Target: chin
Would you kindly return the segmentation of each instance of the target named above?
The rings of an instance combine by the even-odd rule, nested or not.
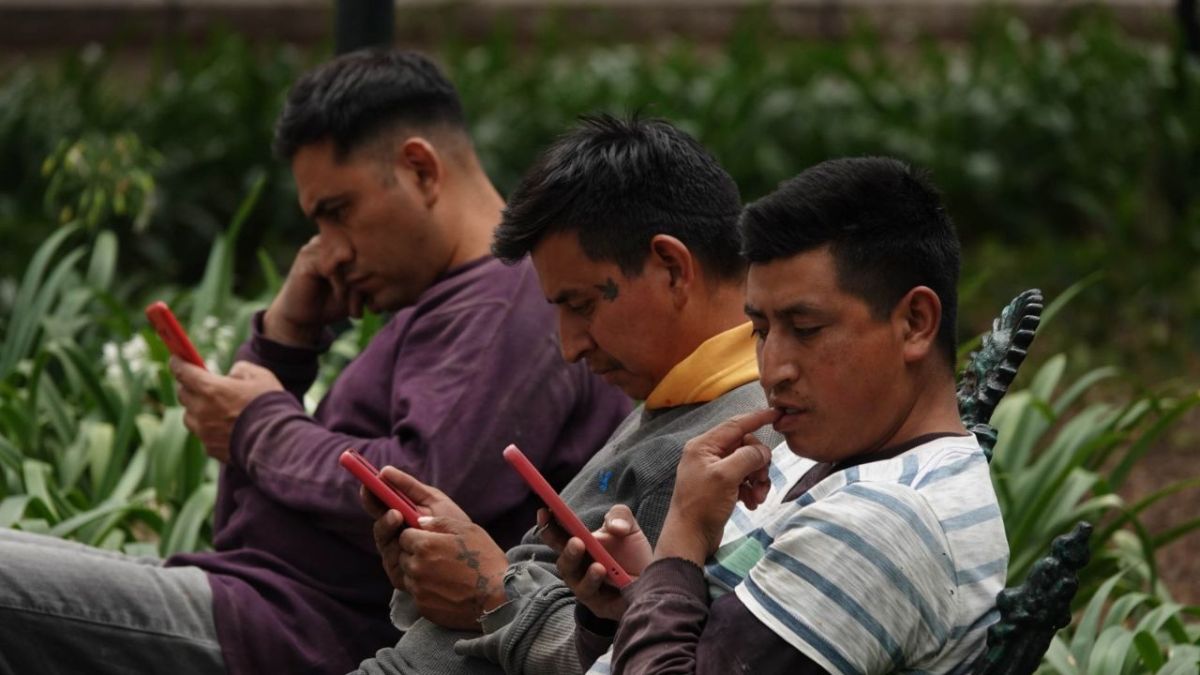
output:
[[[826,448],[818,444],[813,443],[812,440],[794,432],[785,435],[785,440],[790,451],[794,454],[798,456],[819,462],[830,461],[830,454]]]

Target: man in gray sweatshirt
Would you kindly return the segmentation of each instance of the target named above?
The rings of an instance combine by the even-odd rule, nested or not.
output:
[[[562,353],[566,361],[585,361],[593,371],[644,404],[631,413],[602,449],[562,491],[563,498],[589,528],[596,529],[612,504],[627,504],[651,541],[656,541],[671,498],[676,468],[684,442],[728,417],[766,405],[757,377],[752,331],[742,312],[744,273],[736,231],[740,202],[734,181],[694,139],[664,121],[590,117],[546,150],[509,199],[493,248],[498,257],[513,264],[530,254],[546,299],[557,307]],[[384,469],[384,477],[412,497],[429,516],[419,529],[402,529],[400,516],[367,497],[363,499],[376,519],[376,542],[394,587],[393,619],[405,634],[398,644],[359,666],[362,673],[572,673],[581,671],[574,648],[575,608],[572,594],[557,576],[554,553],[532,532],[506,553],[439,490],[395,469]],[[777,437],[767,428],[762,439],[774,445]]]

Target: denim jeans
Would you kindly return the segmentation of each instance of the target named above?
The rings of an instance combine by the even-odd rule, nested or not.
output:
[[[224,666],[212,613],[212,597],[206,574],[198,568],[167,568],[156,558],[129,556],[47,536],[0,529],[0,674],[53,673],[167,673],[179,675],[224,673]]]

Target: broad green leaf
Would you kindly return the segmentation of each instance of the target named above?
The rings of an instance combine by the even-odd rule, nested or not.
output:
[[[72,441],[77,430],[76,425],[77,415],[72,407],[66,401],[53,380],[46,378],[39,383],[41,391],[42,408],[51,424],[52,429],[56,435],[58,444],[64,445]]]
[[[32,498],[26,494],[9,496],[0,502],[0,528],[9,528],[23,518],[27,507]]]
[[[141,401],[142,387],[141,378],[132,378],[129,382],[129,404],[123,409],[119,423],[114,432],[111,449],[111,459],[106,467],[100,483],[99,492],[105,494],[113,489],[124,469],[124,464],[128,461],[129,453],[136,430],[135,422],[141,407],[135,403]]]
[[[1065,372],[1067,362],[1066,355],[1058,354],[1049,359],[1036,374],[1030,385],[1029,390],[1037,400],[1046,401],[1052,400],[1053,394],[1057,388]]]
[[[1170,622],[1177,619],[1181,612],[1183,606],[1177,603],[1164,603],[1164,604],[1150,611],[1138,621],[1136,626],[1139,631],[1143,631],[1155,634]],[[1176,635],[1176,639],[1187,637]]]
[[[1133,592],[1118,597],[1111,605],[1106,613],[1101,628],[1106,629],[1113,626],[1121,626],[1134,610],[1141,605],[1149,603],[1152,599],[1148,594]]]
[[[1133,642],[1140,658],[1142,663],[1153,672],[1159,670],[1163,665],[1165,661],[1158,645],[1157,641],[1151,633],[1144,631],[1138,631],[1133,638]]]
[[[1075,661],[1079,665],[1082,672],[1091,673],[1089,660],[1098,635],[1101,618],[1101,613],[1113,589],[1121,579],[1122,575],[1118,574],[1105,581],[1091,599],[1084,612],[1077,621],[1070,648]]]
[[[6,438],[0,434],[0,465],[14,471],[20,471],[22,461],[23,457],[19,450]]]
[[[1101,382],[1119,376],[1120,370],[1114,367],[1106,367],[1093,370],[1071,383],[1053,403],[1053,408],[1056,417],[1063,415],[1080,397]]]
[[[180,488],[183,478],[182,473],[189,433],[183,422],[185,410],[181,407],[170,407],[165,410],[156,434],[151,439],[148,445],[151,466],[150,483],[156,490],[161,500],[177,501],[182,499],[184,495]]]
[[[27,518],[17,522],[14,527],[22,531],[37,534],[49,534],[50,524],[46,519],[38,518]]]
[[[88,439],[81,424],[76,430],[75,439],[65,447],[59,458],[57,469],[60,489],[67,490],[77,486],[90,463],[88,448]]]
[[[78,375],[90,395],[107,421],[112,424],[117,424],[120,418],[121,403],[104,389],[99,371],[95,366],[96,359],[87,355],[82,348],[73,342],[63,341],[57,341],[51,348],[51,352],[57,354],[65,369],[68,363]]]
[[[94,544],[98,548],[105,550],[119,551],[125,546],[126,536],[123,531],[114,529],[109,531],[99,542]]]
[[[259,248],[256,253],[260,270],[263,275],[267,290],[273,295],[277,294],[282,286],[283,280],[278,268],[265,249]]]
[[[1142,433],[1116,469],[1110,474],[1110,480],[1115,488],[1120,488],[1133,468],[1134,464],[1144,455],[1158,438],[1175,424],[1177,420],[1190,410],[1200,404],[1200,392],[1187,397],[1170,407],[1168,411],[1153,424],[1151,428]]]
[[[215,484],[207,483],[198,488],[189,497],[170,525],[168,537],[162,542],[161,551],[164,558],[177,553],[194,551],[198,548],[200,530],[208,520],[214,506],[217,488]]]
[[[52,527],[49,534],[56,537],[67,537],[82,527],[95,523],[111,515],[127,512],[137,505],[121,502],[123,503],[106,503],[62,521]]]
[[[113,425],[105,422],[85,421],[81,428],[81,433],[86,439],[87,455],[94,494],[103,494],[102,485],[103,478],[109,471],[113,456],[112,450],[115,433]]]
[[[126,466],[114,488],[109,494],[109,499],[121,502],[128,500],[141,483],[146,472],[148,463],[148,453],[146,447],[142,446],[135,452]]]
[[[1101,541],[1107,540],[1111,533],[1141,513],[1147,508],[1167,497],[1182,491],[1200,487],[1200,477],[1177,481],[1144,497],[1124,510],[1118,518],[1112,522],[1104,529],[1097,532],[1097,539]]]
[[[1133,647],[1134,634],[1119,626],[1104,629],[1096,639],[1095,647],[1089,658],[1086,672],[1090,675],[1120,675],[1126,671],[1127,664],[1132,663],[1137,657],[1137,652]]]
[[[227,305],[232,291],[233,279],[233,259],[240,230],[259,199],[265,183],[265,175],[259,173],[255,179],[248,194],[239,207],[225,233],[219,236],[212,249],[199,287],[194,295],[189,327],[198,327],[205,317],[221,315]]]
[[[35,339],[42,326],[42,319],[58,296],[61,287],[77,262],[83,255],[83,250],[75,250],[65,256],[54,269],[43,285],[36,292],[23,320],[18,321],[15,316],[2,351],[0,351],[0,380],[5,379],[20,360],[29,354],[34,344]]]
[[[101,230],[97,236],[93,244],[91,257],[86,278],[89,285],[96,290],[105,290],[110,287],[117,262],[118,242],[115,233],[109,230]]]
[[[10,319],[8,335],[0,346],[0,381],[5,379],[17,361],[25,355],[24,349],[20,343],[24,340],[24,332],[41,320],[40,314],[33,312],[33,307],[38,293],[44,289],[43,279],[46,269],[57,250],[67,238],[76,232],[77,228],[73,226],[65,226],[58,229],[39,246],[27,268],[13,305],[13,313]]]
[[[1043,669],[1048,665],[1053,672],[1063,675],[1074,675],[1079,672],[1072,655],[1061,635],[1054,635],[1043,661]]]
[[[22,463],[22,473],[26,491],[29,496],[38,500],[44,505],[49,512],[49,517],[56,522],[59,516],[55,508],[55,501],[51,496],[48,483],[52,467],[47,463],[35,460],[27,460]]]
[[[121,550],[127,555],[144,558],[159,558],[158,546],[153,543],[136,541],[125,543]]]

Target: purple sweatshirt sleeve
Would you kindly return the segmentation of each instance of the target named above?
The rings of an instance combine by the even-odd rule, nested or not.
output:
[[[510,304],[486,301],[444,305],[415,319],[406,316],[395,334],[373,341],[371,353],[364,351],[334,386],[354,386],[355,373],[392,368],[391,391],[381,390],[378,396],[391,398],[386,407],[392,433],[382,437],[367,437],[344,432],[357,428],[375,428],[379,425],[355,422],[366,413],[352,405],[323,404],[315,419],[304,411],[297,395],[312,383],[318,350],[299,350],[272,343],[257,333],[241,351],[278,374],[289,391],[264,394],[251,402],[236,421],[230,445],[230,464],[244,471],[262,493],[287,507],[312,514],[319,527],[343,532],[364,549],[374,551],[358,496],[358,482],[335,461],[344,448],[355,447],[373,464],[394,466],[442,489],[477,521],[484,522],[520,502],[525,492],[506,488],[509,475],[499,468],[501,447],[479,447],[484,438],[492,446],[499,437],[519,442],[524,431],[535,438],[555,437],[539,428],[540,420],[530,418],[528,389],[540,388],[562,399],[562,405],[572,406],[576,397],[567,370],[559,367],[556,349],[532,349],[530,334],[496,328],[507,325]],[[566,415],[546,409],[546,418],[561,421]],[[494,452],[496,461],[481,461],[479,453]],[[337,400],[332,389],[325,403]]]
[[[826,671],[777,635],[750,613],[733,593],[725,594],[710,606],[703,571],[693,563],[679,558],[669,558],[651,563],[638,580],[622,591],[629,604],[616,635],[613,658],[613,671],[630,675],[653,673],[657,675],[694,674],[712,675],[739,672],[762,674],[824,675]]]
[[[238,349],[235,360],[247,361],[271,370],[284,386],[298,401],[302,401],[305,393],[316,379],[319,366],[318,359],[320,355],[327,351],[333,339],[333,334],[328,330],[323,331],[319,344],[311,348],[295,347],[282,344],[265,337],[263,326],[265,311],[258,311],[253,316],[250,338]]]

